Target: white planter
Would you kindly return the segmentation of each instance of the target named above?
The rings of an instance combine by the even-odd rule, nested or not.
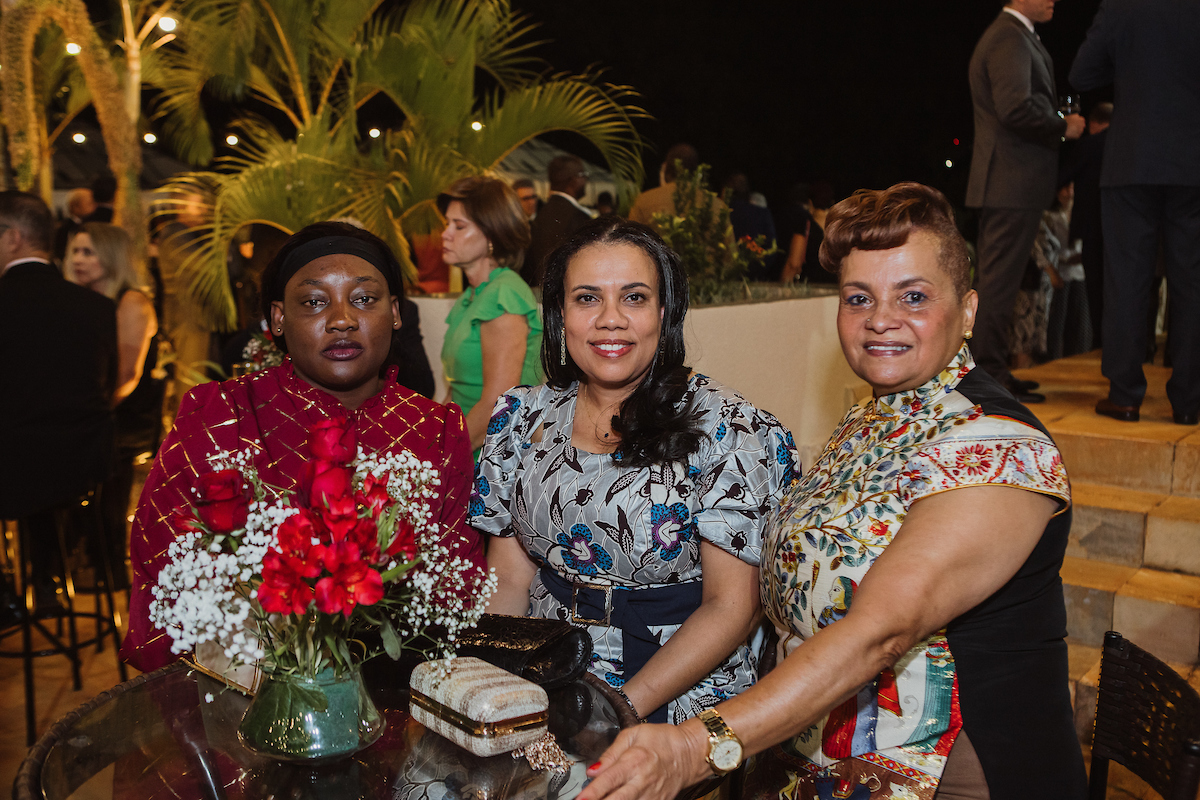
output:
[[[847,409],[868,391],[867,385],[849,370],[838,342],[835,323],[838,296],[827,296],[701,308],[689,312],[686,325],[688,361],[693,368],[735,389],[755,405],[774,414],[793,433],[805,469],[812,464]],[[419,308],[424,343],[437,384],[437,400],[445,396],[440,357],[446,329],[445,318],[454,302],[452,297],[413,297]]]

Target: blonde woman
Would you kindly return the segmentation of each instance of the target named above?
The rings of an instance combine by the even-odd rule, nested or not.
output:
[[[94,545],[91,551],[93,563],[98,569],[103,559],[111,566],[115,588],[128,587],[126,561],[126,520],[132,484],[134,460],[143,453],[156,451],[162,428],[163,381],[154,379],[151,373],[156,365],[157,347],[152,347],[158,330],[158,321],[152,303],[139,279],[139,271],[134,264],[130,237],[123,229],[107,223],[89,222],[81,226],[68,241],[63,273],[67,279],[107,296],[117,304],[118,378],[114,398],[117,439],[117,449],[114,475],[104,484],[101,501],[108,552],[104,555]]]

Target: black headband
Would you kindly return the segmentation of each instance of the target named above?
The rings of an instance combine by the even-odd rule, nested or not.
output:
[[[379,248],[362,239],[348,236],[335,235],[318,238],[300,245],[288,253],[272,284],[270,297],[282,299],[287,282],[302,268],[320,257],[336,254],[348,254],[360,258],[374,266],[385,278],[391,294],[397,295],[399,287],[393,284],[397,278],[394,264],[390,264]]]

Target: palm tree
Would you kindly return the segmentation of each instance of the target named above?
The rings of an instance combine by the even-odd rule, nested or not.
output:
[[[175,38],[171,33],[149,41],[160,21],[170,10],[175,0],[119,0],[121,39],[107,43],[89,19],[87,9],[80,0],[21,0],[5,10],[0,26],[0,62],[12,65],[5,79],[0,103],[9,139],[9,151],[16,174],[17,188],[28,191],[36,187],[49,203],[52,187],[53,144],[72,119],[90,104],[95,106],[109,158],[109,166],[118,182],[114,221],[124,226],[133,238],[136,252],[143,252],[147,236],[138,183],[141,171],[141,154],[137,128],[141,113],[143,59]],[[68,58],[67,42],[78,46],[74,55]],[[183,0],[184,8],[200,0]]]
[[[39,32],[51,22],[57,25],[70,40],[79,46],[78,65],[92,98],[109,155],[109,165],[118,182],[114,220],[126,224],[138,245],[145,239],[138,189],[141,159],[136,127],[137,117],[129,115],[120,76],[112,61],[108,47],[92,24],[83,0],[23,0],[5,9],[0,25],[0,62],[7,66],[0,101],[7,130],[10,156],[16,176],[17,188],[28,191],[35,188],[41,172],[40,162],[49,147],[42,138],[46,126],[38,121],[45,116],[34,72],[34,52]]]
[[[644,113],[632,103],[632,89],[601,84],[595,75],[541,74],[541,63],[529,56],[531,24],[504,0],[416,0],[396,12],[379,16],[375,0],[346,0],[335,11],[322,0],[230,0],[226,7],[213,6],[213,20],[225,20],[253,5],[258,11],[254,30],[210,59],[188,47],[162,52],[155,81],[188,90],[163,93],[164,114],[199,105],[198,85],[216,85],[227,97],[252,96],[290,124],[288,136],[262,117],[244,116],[236,123],[245,143],[239,156],[222,159],[217,172],[191,174],[178,182],[181,190],[198,182],[217,186],[210,225],[181,269],[214,331],[234,324],[234,302],[225,273],[225,254],[237,229],[252,223],[268,223],[289,232],[324,218],[354,217],[387,241],[407,264],[405,233],[427,231],[440,224],[433,200],[456,178],[487,171],[525,141],[552,130],[572,130],[592,142],[618,178],[622,195],[631,199],[642,182],[640,143],[633,121]],[[404,115],[403,126],[377,139],[360,141],[356,115],[363,104],[379,94],[391,99]],[[477,81],[481,71],[495,87],[483,92]],[[229,32],[228,22],[214,24],[214,29]]]
[[[57,25],[48,25],[39,32],[35,41],[33,68],[34,91],[37,97],[38,105],[44,112],[34,117],[36,142],[39,150],[37,161],[36,187],[39,194],[49,203],[53,188],[53,168],[52,159],[56,143],[76,116],[91,103],[91,96],[77,63],[66,51],[67,37]]]

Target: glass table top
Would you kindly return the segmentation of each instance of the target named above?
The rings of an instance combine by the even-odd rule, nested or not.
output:
[[[601,755],[619,731],[618,717],[603,685],[591,677],[550,692],[550,730],[574,762],[569,773],[534,772],[524,760],[505,754],[490,758],[477,757],[413,721],[407,711],[406,680],[391,681],[365,669],[368,686],[388,725],[380,740],[348,760],[319,768],[274,762],[243,747],[236,730],[250,699],[181,661],[140,683],[136,680],[113,689],[112,698],[91,708],[63,733],[47,753],[40,776],[46,800],[232,800],[236,799],[411,800],[569,799],[579,794],[585,782],[585,768]]]

